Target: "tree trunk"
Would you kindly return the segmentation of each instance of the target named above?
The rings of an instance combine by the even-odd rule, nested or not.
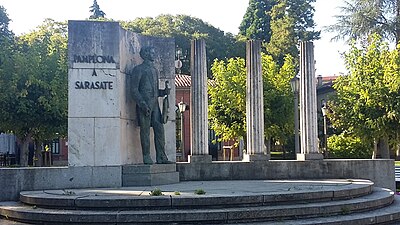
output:
[[[390,159],[390,153],[389,148],[388,137],[383,137],[379,139],[378,143],[378,147],[377,152],[379,157],[385,159]]]
[[[374,139],[373,146],[373,152],[372,159],[377,159],[378,149],[378,143],[376,139]]]
[[[264,153],[269,154],[270,154],[271,150],[271,140],[272,139],[265,137],[264,144],[265,142],[265,146],[266,148]]]
[[[29,148],[29,143],[30,143],[32,139],[32,135],[30,134],[29,134],[22,138],[22,139],[20,155],[20,165],[24,167],[27,166],[28,166],[28,162]]]
[[[38,147],[42,145],[37,142],[35,142],[35,147],[34,156],[33,165],[36,166],[44,166],[42,151],[41,147]]]

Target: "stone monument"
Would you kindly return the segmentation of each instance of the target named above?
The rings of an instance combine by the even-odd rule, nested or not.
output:
[[[144,36],[122,29],[117,22],[87,21],[69,21],[69,38],[68,42],[69,56],[69,77],[68,134],[69,166],[90,166],[94,167],[105,166],[121,166],[123,181],[126,174],[130,174],[129,184],[152,184],[155,173],[164,173],[158,177],[165,177],[165,171],[174,175],[168,178],[165,182],[174,182],[179,180],[174,164],[154,165],[143,165],[154,161],[162,163],[174,161],[176,157],[175,142],[175,115],[174,110],[165,109],[163,119],[165,124],[157,127],[157,132],[153,132],[155,124],[152,120],[153,127],[144,131],[150,140],[156,139],[157,145],[162,145],[156,155],[155,146],[152,140],[143,150],[140,135],[141,131],[137,108],[138,103],[132,91],[139,81],[132,75],[132,71],[143,66],[139,66],[147,63],[145,58],[140,55],[140,50],[150,47],[154,52],[151,59],[152,65],[151,69],[158,73],[154,78],[153,86],[155,93],[159,90],[168,90],[168,95],[163,95],[165,101],[174,102],[175,97],[174,76],[174,64],[175,46],[174,39]],[[151,112],[159,112],[158,104],[162,105],[164,99],[157,96],[152,100]],[[135,174],[143,174],[139,177],[131,177]],[[143,151],[148,152],[143,159]],[[160,138],[160,132],[164,138]],[[169,83],[169,87],[164,86]]]

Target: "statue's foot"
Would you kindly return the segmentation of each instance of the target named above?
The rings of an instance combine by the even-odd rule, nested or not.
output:
[[[161,157],[157,157],[156,160],[157,158],[157,163],[160,164],[173,164],[174,162],[169,161],[167,157],[165,156]]]
[[[173,164],[174,162],[167,160],[157,160],[157,164]]]
[[[143,158],[143,163],[146,164],[153,164],[153,162],[150,156],[151,155],[144,155]]]

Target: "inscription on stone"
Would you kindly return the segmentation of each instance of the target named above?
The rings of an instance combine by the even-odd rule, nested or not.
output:
[[[94,81],[96,82],[90,81],[76,81],[75,84],[75,89],[113,89],[113,82],[111,81]]]
[[[112,56],[91,55],[90,55],[74,55],[74,58],[73,62],[76,63],[116,63]]]
[[[95,89],[112,90],[113,88],[113,81],[91,81],[85,80],[83,81],[76,81],[75,84],[75,89],[82,89],[97,90]],[[73,63],[115,63],[115,61],[112,56],[92,55],[74,55]],[[92,75],[97,77],[97,74],[95,69],[94,68]]]

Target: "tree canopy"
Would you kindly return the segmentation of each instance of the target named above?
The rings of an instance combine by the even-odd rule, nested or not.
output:
[[[364,41],[372,34],[377,33],[385,39],[391,41],[395,41],[395,43],[399,43],[400,37],[400,2],[397,0],[346,0],[344,6],[341,7],[341,14],[336,16],[337,21],[334,25],[328,26],[328,31],[337,32],[335,39],[343,39],[349,41],[353,39]]]
[[[312,4],[316,0],[250,0],[248,8],[244,16],[241,24],[239,28],[240,30],[239,34],[246,37],[248,39],[255,39],[262,40],[266,49],[267,54],[271,55],[278,63],[279,65],[283,65],[285,55],[290,54],[296,61],[299,53],[297,49],[297,45],[299,41],[310,41],[319,39],[320,32],[315,30],[315,24],[313,18],[314,12],[314,8]]]
[[[345,56],[346,67],[350,73],[348,76],[339,77],[336,81],[333,86],[337,93],[330,105],[332,112],[329,116],[332,123],[340,132],[354,135],[361,138],[367,142],[373,140],[382,142],[384,147],[389,139],[398,142],[397,135],[400,129],[400,99],[398,96],[400,89],[400,60],[399,49],[390,51],[387,44],[383,42],[379,36],[375,35],[369,40],[369,44],[358,47],[353,43],[350,50]],[[389,157],[388,148],[379,148],[382,157]]]
[[[17,41],[17,46],[15,50],[10,56],[13,62],[7,65],[6,72],[0,71],[0,101],[1,105],[0,110],[0,130],[9,131],[15,133],[23,143],[21,155],[21,164],[26,166],[27,160],[27,147],[26,143],[32,138],[38,141],[55,138],[59,134],[66,134],[67,120],[67,29],[65,23],[58,23],[51,20],[47,20],[37,30],[19,37]]]
[[[182,48],[182,52],[187,59],[190,58],[190,43],[192,39],[201,38],[205,39],[206,43],[208,65],[210,66],[214,59],[222,59],[240,56],[244,57],[245,51],[245,46],[244,42],[237,41],[233,35],[234,34],[227,33],[203,21],[203,20],[185,15],[161,15],[154,18],[150,17],[142,18],[138,18],[132,21],[126,21],[128,22],[121,21],[121,26],[131,31],[145,35],[159,36],[164,37],[174,37],[177,47]],[[190,64],[184,61],[182,70],[185,73],[189,74],[190,70]]]

